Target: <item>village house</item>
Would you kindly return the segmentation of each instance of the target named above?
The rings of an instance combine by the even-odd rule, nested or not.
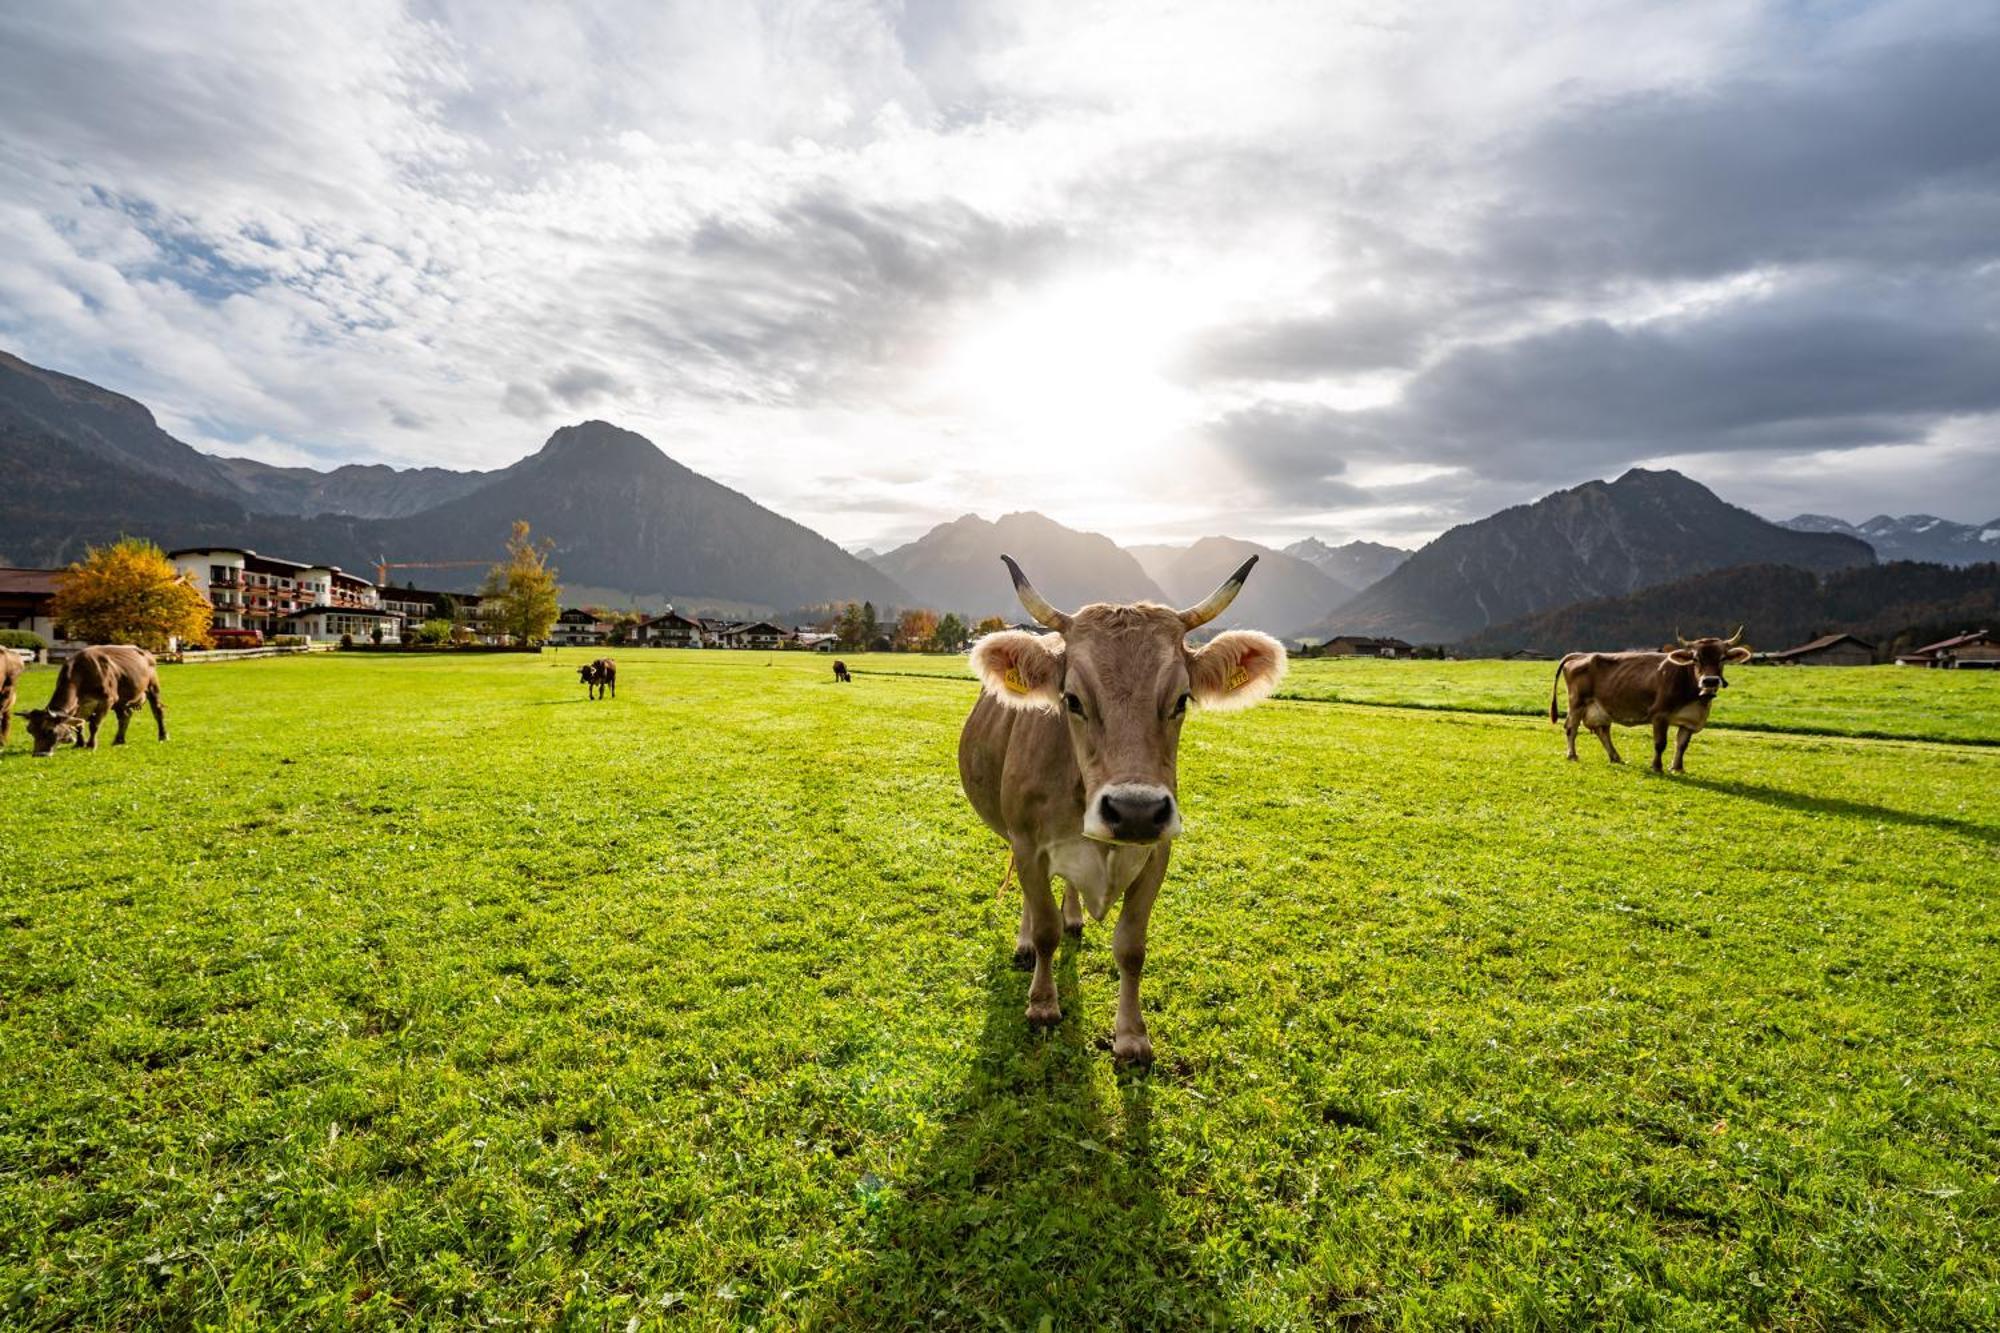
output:
[[[1837,633],[1823,636],[1791,649],[1758,655],[1755,660],[1774,665],[1847,666],[1866,666],[1874,664],[1876,655],[1873,646],[1850,634]]]
[[[1897,665],[1953,669],[2000,669],[2000,640],[1990,630],[1972,630],[1917,649],[1896,658]]]
[[[550,642],[560,646],[594,647],[603,645],[609,637],[611,627],[590,610],[571,608],[562,611],[551,631]]]
[[[60,570],[0,566],[0,629],[17,630],[35,634],[50,648],[62,648],[74,646],[59,638],[57,627],[50,613]]]
[[[675,648],[699,648],[706,645],[710,626],[704,621],[679,614],[670,609],[660,615],[644,621],[633,628],[631,642],[641,646]]]
[[[1402,659],[1412,658],[1416,652],[1414,646],[1398,638],[1340,635],[1326,640],[1319,649],[1325,656],[1359,656]]]
[[[766,621],[734,622],[721,627],[713,634],[714,646],[731,649],[760,650],[774,650],[789,647],[794,637],[790,631]]]

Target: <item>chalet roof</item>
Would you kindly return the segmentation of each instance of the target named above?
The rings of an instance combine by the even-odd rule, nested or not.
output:
[[[1988,642],[1992,636],[1990,631],[1979,630],[1964,632],[1951,638],[1915,649],[1909,656],[1924,656]]]
[[[25,594],[33,596],[43,596],[54,595],[56,578],[65,571],[59,570],[16,567],[0,567],[0,593]]]
[[[1816,652],[1843,642],[1851,642],[1872,653],[1874,649],[1872,645],[1851,634],[1843,633],[1826,635],[1790,649],[1769,653],[1769,659],[1780,660]]]

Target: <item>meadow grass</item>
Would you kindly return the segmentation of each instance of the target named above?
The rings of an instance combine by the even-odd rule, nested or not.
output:
[[[2000,744],[2000,671],[1967,670],[1938,671],[1909,667],[1817,668],[1730,666],[1728,687],[1712,710],[1711,728],[1882,739],[1934,740],[1963,744]],[[1281,698],[1433,710],[1464,711],[1546,718],[1555,677],[1555,662],[1471,661],[1399,661],[1363,658],[1294,659],[1280,694]],[[849,659],[858,669],[960,677],[964,665],[953,657],[882,655]]]
[[[0,1326],[34,1328],[470,1325],[600,1327],[1985,1327],[2000,1325],[2000,749],[1732,731],[1703,734],[1681,779],[1563,759],[1554,727],[1506,714],[1287,701],[1187,724],[1181,782],[1189,819],[1155,917],[1145,985],[1158,1065],[1120,1074],[1107,1053],[1116,981],[1104,926],[1061,954],[1062,1025],[1040,1036],[1024,1024],[1026,978],[1009,967],[1019,892],[995,900],[1006,857],[958,793],[953,752],[972,684],[909,659],[856,662],[940,672],[833,684],[823,657],[621,652],[620,699],[589,704],[572,670],[583,657],[293,659],[164,669],[173,738],[31,762],[17,736],[0,779]],[[1742,672],[1725,705],[1750,714],[1766,677],[1913,684],[1941,717],[1967,697],[1945,673]],[[1474,673],[1383,663],[1351,674],[1303,663],[1292,688],[1375,679],[1431,705]],[[1856,720],[1927,713],[1867,696]],[[1969,735],[1992,720],[1950,715],[1939,726]]]

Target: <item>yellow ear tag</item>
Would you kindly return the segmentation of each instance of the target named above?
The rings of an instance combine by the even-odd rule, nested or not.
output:
[[[1232,690],[1238,689],[1248,682],[1251,674],[1239,664],[1232,671],[1228,679],[1228,688]]]
[[[1003,678],[1003,682],[1007,689],[1014,693],[1024,695],[1029,692],[1029,687],[1021,675],[1018,667],[1009,667]]]

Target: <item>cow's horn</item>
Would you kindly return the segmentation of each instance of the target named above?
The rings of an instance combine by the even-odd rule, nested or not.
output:
[[[1744,626],[1740,624],[1738,628],[1735,632],[1729,639],[1725,641],[1725,646],[1733,646],[1738,644],[1741,640]]]
[[[1003,554],[1001,558],[1009,570],[1018,598],[1036,621],[1046,627],[1060,631],[1067,630],[1070,624],[1070,617],[1057,609],[1038,593],[1019,566],[1010,556]]]
[[[1180,616],[1188,630],[1198,628],[1219,616],[1234,600],[1259,557],[1253,554],[1222,584],[1197,606],[1180,612]]]
[[[1683,647],[1691,646],[1688,642],[1676,627],[1676,637],[1675,635],[1678,644]]]

